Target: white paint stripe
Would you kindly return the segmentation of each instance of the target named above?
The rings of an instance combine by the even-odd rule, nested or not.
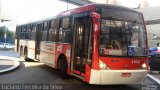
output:
[[[0,74],[1,73],[12,70],[20,66],[20,61],[19,63],[20,58],[11,57],[5,56],[1,56],[0,54],[0,59],[7,59],[5,60],[9,59],[7,60],[13,60],[14,64],[12,67],[2,70],[0,70]]]
[[[149,74],[146,75],[148,76],[154,80],[159,84],[160,84],[160,80]]]
[[[16,68],[20,65],[18,61],[14,61],[15,64],[11,67],[3,70],[0,70],[0,73],[12,70]]]

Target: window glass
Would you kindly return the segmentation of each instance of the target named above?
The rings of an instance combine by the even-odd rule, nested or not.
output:
[[[70,38],[71,34],[71,31],[69,30],[65,31],[62,31],[61,37],[62,39],[60,40],[64,43],[70,43],[71,37]]]
[[[62,19],[61,20],[61,28],[64,29],[68,29],[69,27],[69,17],[67,17]]]
[[[48,34],[49,36],[48,37],[48,41],[56,42],[57,32],[57,24],[58,26],[57,22],[58,24],[57,19],[54,19],[56,20],[52,20],[50,23],[50,26]]]
[[[35,33],[36,25],[37,24],[33,24],[32,32],[30,33],[32,33],[31,36],[31,40],[35,40],[36,32]]]
[[[59,38],[58,42],[66,43],[70,43],[71,41],[71,30],[69,24],[70,23],[69,20],[70,18],[69,17],[65,17],[65,18],[60,19],[60,27],[61,25],[59,32]]]
[[[127,21],[115,19],[111,19],[107,20],[108,19],[102,19],[101,24],[101,30],[99,38],[99,53],[102,55],[108,55],[125,56],[145,56],[146,54],[146,37],[143,25],[141,22],[134,21]]]
[[[48,21],[44,22],[43,27],[43,31],[47,31],[48,27],[48,22],[46,22]]]
[[[55,42],[56,40],[56,30],[49,29],[49,34],[48,41],[50,41]]]
[[[47,21],[43,23],[42,38],[42,41],[47,41],[47,37],[48,27],[49,26]]]
[[[54,30],[58,27],[57,26],[58,21],[57,23],[58,20],[57,19],[53,20],[51,22],[51,27],[49,27],[53,30]]]

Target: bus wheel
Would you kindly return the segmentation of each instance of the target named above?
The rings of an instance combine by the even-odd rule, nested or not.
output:
[[[23,57],[23,53],[21,52],[23,52],[23,48],[21,46],[20,51],[20,57]]]
[[[24,53],[24,59],[25,61],[29,61],[28,56],[28,52],[27,48],[25,48]]]
[[[60,67],[59,65],[60,74],[62,78],[67,78],[68,77],[67,72],[67,63],[65,58],[64,57],[60,57],[59,61],[60,65],[59,63]]]

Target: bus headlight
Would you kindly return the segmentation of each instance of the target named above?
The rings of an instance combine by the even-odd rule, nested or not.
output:
[[[143,63],[142,65],[142,69],[146,69],[147,67],[146,63]]]
[[[107,66],[103,61],[99,60],[99,66],[101,70],[106,69],[107,69]]]

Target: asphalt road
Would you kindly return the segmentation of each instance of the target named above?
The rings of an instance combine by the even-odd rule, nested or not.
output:
[[[16,86],[20,88],[19,90],[23,89],[28,90],[36,90],[41,89],[48,90],[46,89],[63,90],[85,90],[152,90],[160,90],[160,86],[155,82],[151,79],[147,77],[144,81],[144,82],[140,84],[122,85],[107,85],[103,86],[97,85],[90,85],[76,78],[72,77],[71,77],[67,79],[63,79],[59,76],[58,71],[50,67],[38,62],[25,62],[22,60],[21,62],[20,60],[21,65],[19,68],[11,72],[5,73],[0,75],[0,88],[4,88],[2,89],[9,88],[13,88],[13,86]],[[2,54],[15,57],[19,57],[19,55],[17,53],[13,52],[4,52],[0,51],[0,54]]]

